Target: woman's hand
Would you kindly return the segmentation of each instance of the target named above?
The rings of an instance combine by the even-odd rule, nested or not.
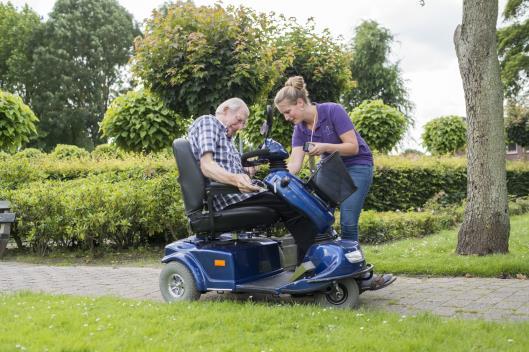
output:
[[[308,155],[313,156],[318,156],[324,153],[328,153],[331,152],[329,146],[331,146],[327,143],[318,143],[312,142],[309,147]]]

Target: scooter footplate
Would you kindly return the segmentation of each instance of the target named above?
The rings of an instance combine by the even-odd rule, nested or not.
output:
[[[284,271],[280,273],[269,277],[258,280],[250,282],[244,284],[236,285],[235,291],[240,292],[248,292],[271,293],[277,293],[278,289],[283,286],[289,283],[293,272],[288,271]]]

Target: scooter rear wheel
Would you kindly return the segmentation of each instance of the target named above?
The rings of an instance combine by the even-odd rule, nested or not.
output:
[[[166,302],[183,301],[191,301],[200,299],[201,292],[197,290],[195,281],[193,276],[186,266],[178,262],[171,262],[166,264],[161,273],[159,279],[159,285],[162,296]]]
[[[315,297],[315,303],[321,306],[343,309],[349,309],[357,307],[359,302],[359,296],[360,294],[358,285],[355,279],[349,278],[337,282],[331,286],[330,291],[316,294]]]

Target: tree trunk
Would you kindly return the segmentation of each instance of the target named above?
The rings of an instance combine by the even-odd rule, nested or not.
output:
[[[467,202],[463,222],[458,235],[457,253],[464,255],[472,254],[483,255],[495,253],[507,253],[510,227],[508,212],[508,206],[505,161],[505,145],[503,115],[503,91],[500,79],[500,71],[497,53],[496,25],[498,13],[498,0],[463,0],[463,23],[456,28],[454,39],[465,96],[467,117],[467,162]]]

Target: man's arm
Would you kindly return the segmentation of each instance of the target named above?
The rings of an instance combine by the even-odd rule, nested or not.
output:
[[[227,171],[218,165],[213,158],[213,152],[206,152],[200,159],[200,167],[202,172],[204,176],[215,181],[236,186],[241,192],[255,192],[260,190],[260,188],[254,185],[252,185],[251,180],[248,175],[244,174],[237,174],[231,173]]]

